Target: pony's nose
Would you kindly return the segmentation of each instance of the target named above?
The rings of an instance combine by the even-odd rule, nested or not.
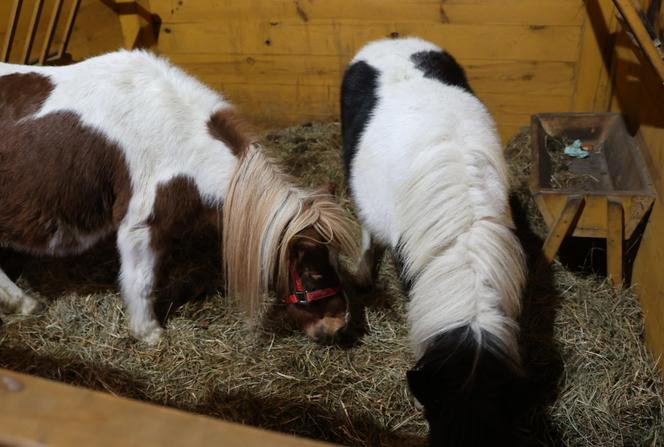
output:
[[[307,335],[314,341],[321,344],[333,344],[342,330],[346,326],[346,322],[345,318],[335,317],[325,317],[318,322],[309,326],[306,330]]]
[[[315,331],[314,335],[313,335],[312,339],[316,342],[323,345],[329,345],[333,344],[336,338],[337,333],[331,334],[327,332],[325,328],[319,326]]]

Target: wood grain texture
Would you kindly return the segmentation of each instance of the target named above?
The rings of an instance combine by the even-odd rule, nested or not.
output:
[[[664,190],[664,115],[661,108],[664,103],[664,88],[648,61],[625,33],[621,31],[616,38],[612,56],[614,61],[613,78],[614,88],[611,106],[612,110],[622,112],[632,132],[639,131],[645,142],[643,148],[657,192],[657,197],[640,245],[633,268],[632,282],[639,297],[645,319],[647,344],[655,359],[659,359],[660,370],[664,378],[664,287],[664,276],[661,269],[664,264]]]
[[[178,23],[164,22],[158,50],[166,54],[180,54],[201,53],[213,56],[230,54],[243,55],[249,54],[294,55],[306,56],[321,55],[335,56],[349,60],[361,46],[372,40],[394,36],[418,36],[438,44],[460,58],[471,56],[478,59],[502,60],[577,61],[580,36],[580,28],[575,26],[481,25],[469,24],[401,22],[395,17],[394,21],[384,22],[368,20],[364,22],[339,20],[298,22],[252,18],[241,21],[213,20],[194,23]]]
[[[572,233],[573,226],[581,211],[584,201],[583,196],[568,196],[560,213],[552,224],[546,239],[543,244],[542,253],[543,262],[547,264],[551,263],[554,259],[564,238]]]
[[[505,141],[528,122],[531,114],[544,111],[569,111],[573,104],[583,27],[587,19],[583,0],[507,0],[500,2],[487,0],[370,0],[359,2],[351,0],[310,1],[306,0],[149,0],[149,9],[162,19],[161,33],[156,49],[195,76],[226,94],[251,119],[261,124],[281,126],[313,120],[338,120],[338,92],[345,67],[359,48],[373,39],[413,35],[432,41],[449,51],[464,65],[473,88],[494,115],[501,135]]]
[[[661,84],[664,84],[664,61],[661,55],[655,46],[639,16],[635,7],[631,0],[612,0],[619,10],[623,18],[623,22],[630,31],[638,44],[639,49],[643,54],[653,70],[658,77]]]
[[[621,287],[623,282],[623,238],[624,234],[623,227],[623,209],[620,199],[610,198],[607,201],[607,236],[606,240],[607,246],[607,275],[609,280],[614,287]]]
[[[616,31],[617,21],[614,6],[612,0],[586,0],[585,5],[587,19],[584,21],[579,59],[576,69],[572,111],[578,112],[597,111],[606,111],[609,106],[611,95],[610,73],[611,69],[612,33]]]
[[[392,21],[397,18],[401,21],[470,24],[519,24],[560,25],[581,24],[583,17],[583,6],[576,0],[504,0],[500,1],[472,0],[384,0],[342,1],[277,0],[232,1],[218,0],[151,0],[153,12],[160,15],[165,22],[173,23],[177,22],[190,23],[199,21],[203,18],[217,15],[222,8],[228,20],[244,20],[251,17],[266,16],[282,19],[294,19],[304,22],[316,19],[337,19],[365,21],[366,19]]]
[[[172,445],[191,446],[257,447],[323,447],[330,444],[275,433],[144,403],[12,372],[0,368],[0,446],[43,446],[56,447],[83,446],[98,447],[109,446],[144,447]]]

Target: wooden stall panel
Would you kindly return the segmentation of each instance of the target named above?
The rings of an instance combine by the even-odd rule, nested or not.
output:
[[[248,19],[243,21],[202,22],[193,27],[191,23],[173,23],[165,22],[159,44],[160,51],[166,54],[252,55],[259,54],[312,56],[317,55],[336,56],[348,61],[356,51],[369,41],[392,36],[416,36],[435,42],[449,51],[460,59],[469,58],[497,60],[577,61],[580,27],[556,27],[516,25],[459,25],[451,23],[432,23],[425,26],[417,22],[402,22],[395,20],[391,22],[323,21],[311,21],[306,22],[280,21],[272,22],[259,19]]]
[[[51,447],[90,446],[100,447],[107,446],[140,447],[162,446],[287,447],[325,447],[331,444],[261,430],[233,423],[224,422],[207,417],[183,412],[58,383],[0,369],[0,446],[47,446]]]
[[[150,0],[150,8],[163,22],[157,49],[189,72],[222,91],[249,116],[261,124],[280,126],[316,119],[338,119],[338,91],[344,69],[357,50],[369,41],[380,38],[414,35],[430,40],[450,51],[465,67],[472,86],[494,115],[503,138],[509,137],[528,122],[531,114],[543,111],[568,111],[572,105],[583,25],[586,11],[582,0],[506,0],[501,2],[489,0],[371,0],[367,1],[337,0],[316,1],[310,0]]]
[[[300,19],[304,21],[315,19],[337,19],[366,21],[369,17],[372,21],[391,20],[426,22],[442,22],[480,24],[521,24],[560,25],[581,24],[584,15],[583,4],[575,0],[504,0],[498,1],[476,0],[367,0],[360,1],[266,0],[231,1],[227,0],[151,0],[152,11],[161,16],[164,21],[172,23],[201,21],[202,17],[217,16],[222,9],[229,20],[241,20],[253,17],[278,17],[282,19]]]
[[[664,179],[664,114],[661,109],[664,102],[664,88],[659,77],[634,43],[623,31],[618,34],[613,54],[614,62],[613,78],[614,92],[611,105],[612,110],[622,112],[632,132],[639,131],[646,143],[644,147],[646,158],[658,196],[655,203],[635,261],[633,272],[633,282],[638,293],[645,317],[647,343],[655,358],[660,360],[660,369],[664,378],[664,363],[661,358],[664,354],[664,276],[661,269],[664,264]]]

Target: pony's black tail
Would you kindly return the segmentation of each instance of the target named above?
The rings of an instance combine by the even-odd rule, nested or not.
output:
[[[486,331],[479,336],[467,326],[445,332],[437,337],[412,370],[408,371],[408,381],[412,393],[424,407],[430,427],[429,441],[431,446],[487,446],[518,445],[517,422],[519,416],[526,406],[526,380],[517,360],[509,357],[501,348],[502,343]]]

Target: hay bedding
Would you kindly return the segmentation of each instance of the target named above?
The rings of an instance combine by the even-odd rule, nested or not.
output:
[[[404,374],[413,361],[408,351],[403,299],[390,262],[384,263],[378,291],[362,298],[366,303],[366,334],[352,347],[316,346],[283,320],[283,312],[277,307],[268,311],[265,325],[249,329],[223,296],[210,292],[179,307],[169,302],[161,303],[169,315],[167,336],[158,348],[145,347],[128,338],[121,300],[114,285],[118,266],[111,241],[88,255],[67,261],[10,256],[2,260],[4,267],[16,271],[21,267],[20,285],[36,295],[55,297],[41,314],[30,318],[4,315],[0,335],[0,366],[95,389],[271,429],[353,445],[423,446],[427,425],[409,400]],[[526,295],[523,328],[526,362],[539,388],[536,409],[530,413],[525,435],[531,445],[613,446],[664,446],[664,392],[653,362],[643,346],[643,322],[637,301],[630,291],[615,293],[603,279],[589,274],[576,274],[557,263],[550,270],[532,274]],[[331,180],[343,186],[339,149],[339,124],[311,124],[267,134],[264,140],[303,183],[316,186]],[[526,190],[529,163],[529,139],[525,132],[512,139],[508,149],[513,180],[513,204],[521,238],[531,256],[541,244],[544,226]],[[216,267],[215,263],[180,265],[174,276],[185,281],[185,289],[164,288],[175,296],[186,289],[191,297],[204,291],[198,279],[209,278]],[[346,191],[338,191],[347,205]]]

